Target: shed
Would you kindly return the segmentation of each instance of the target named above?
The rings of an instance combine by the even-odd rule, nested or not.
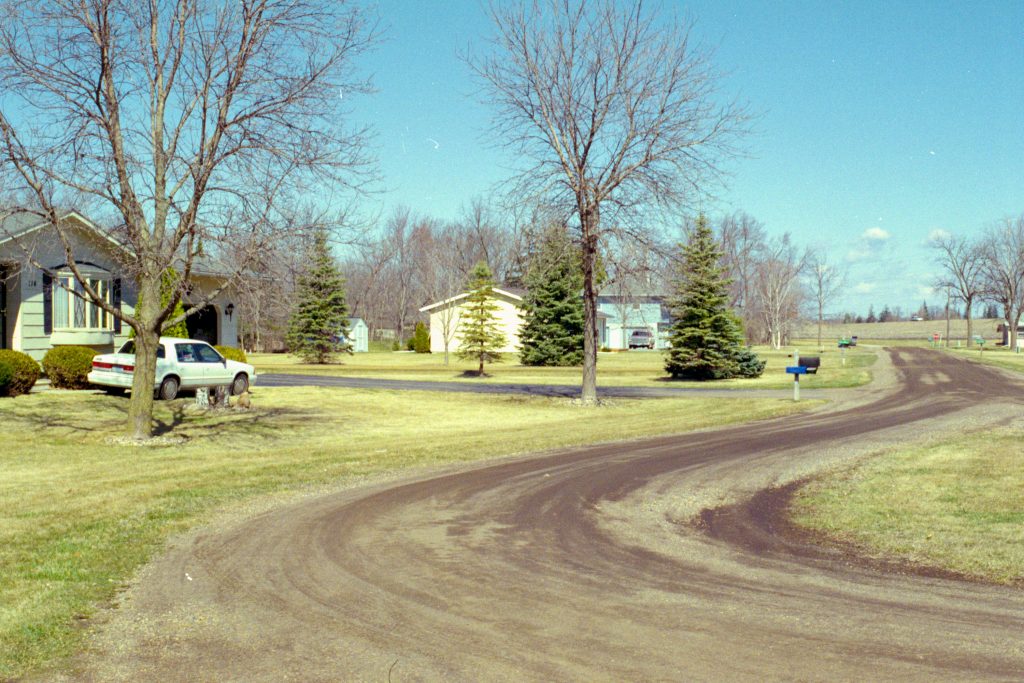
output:
[[[368,326],[362,318],[355,317],[347,318],[348,322],[349,333],[348,340],[352,347],[353,352],[361,353],[369,350],[368,346],[369,334]]]

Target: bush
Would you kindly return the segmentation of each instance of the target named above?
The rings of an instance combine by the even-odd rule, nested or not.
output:
[[[80,346],[58,346],[50,349],[45,355],[42,362],[43,370],[49,379],[52,387],[66,389],[84,389],[89,387],[87,376],[92,367],[92,359],[97,355],[96,351],[88,347]]]
[[[36,361],[26,354],[12,350],[0,350],[0,365],[6,368],[4,375],[10,374],[10,379],[0,386],[0,396],[16,396],[28,393],[40,376],[40,368]]]
[[[410,340],[410,350],[420,353],[430,353],[430,341],[429,332],[426,325],[422,322],[416,322],[413,336]]]
[[[226,359],[244,363],[247,363],[247,357],[244,350],[234,347],[218,345],[214,347]]]

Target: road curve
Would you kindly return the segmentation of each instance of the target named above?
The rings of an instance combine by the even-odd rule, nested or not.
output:
[[[99,638],[79,677],[88,680],[560,681],[705,680],[1024,680],[1024,590],[882,572],[730,533],[727,515],[716,520],[715,534],[667,519],[659,501],[697,499],[712,490],[736,497],[828,452],[851,449],[860,443],[883,443],[957,420],[966,405],[1016,402],[1022,387],[996,371],[924,349],[899,349],[891,357],[901,379],[895,390],[874,402],[841,412],[807,414],[725,430],[566,451],[457,470],[438,476],[340,493],[275,511],[229,529],[202,533],[153,564]]]

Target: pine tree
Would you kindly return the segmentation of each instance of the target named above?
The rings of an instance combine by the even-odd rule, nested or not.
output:
[[[410,339],[411,345],[411,349],[417,353],[430,353],[430,339],[428,327],[422,321],[418,321],[415,325],[413,337]]]
[[[704,380],[760,376],[765,363],[743,346],[744,335],[740,318],[728,307],[730,279],[725,276],[721,263],[722,253],[705,218],[701,215],[687,243],[682,246],[683,258],[675,285],[676,291],[669,304],[673,320],[665,368],[672,377],[678,379]]]
[[[523,303],[524,324],[520,334],[522,348],[520,356],[523,364],[531,366],[573,366],[582,364],[584,317],[582,295],[583,281],[579,255],[563,226],[553,226],[544,236],[538,253],[532,258],[524,280],[527,290]]]
[[[310,265],[306,272],[298,278],[294,307],[289,325],[287,340],[290,350],[307,362],[321,364],[331,362],[336,353],[352,353],[348,338],[350,334],[347,319],[348,309],[346,301],[345,281],[331,253],[327,232],[322,229],[315,234],[309,256]]]
[[[499,308],[494,299],[492,272],[485,262],[477,263],[470,275],[468,287],[470,293],[460,315],[459,330],[460,346],[457,352],[457,357],[464,360],[476,360],[479,364],[477,375],[484,376],[484,364],[501,360],[500,350],[507,344],[505,336],[500,329],[496,313]]]

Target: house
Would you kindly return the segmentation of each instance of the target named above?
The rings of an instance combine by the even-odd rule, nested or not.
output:
[[[628,349],[630,338],[635,330],[648,330],[655,341],[655,349],[667,349],[669,345],[668,337],[671,324],[670,312],[665,302],[665,296],[634,285],[623,285],[612,283],[599,290],[597,298],[599,345],[614,350]]]
[[[599,290],[597,300],[597,322],[600,347],[615,350],[628,350],[631,334],[638,329],[649,330],[656,342],[655,347],[660,350],[668,347],[668,335],[671,322],[664,296],[640,289],[612,285]],[[456,350],[460,344],[457,335],[460,310],[470,294],[463,294],[423,307],[419,310],[430,315],[431,352],[443,354],[447,335],[449,352]],[[522,302],[526,291],[510,288],[495,288],[495,300],[499,307],[498,315],[502,329],[509,342],[502,352],[519,352],[519,330],[523,323]]]
[[[369,329],[367,324],[362,318],[354,317],[347,318],[349,333],[347,340],[351,345],[353,352],[360,353],[368,352]]]
[[[419,308],[420,312],[428,313],[430,318],[430,349],[432,353],[444,353],[446,349],[453,352],[458,349],[460,342],[458,330],[462,312],[470,294],[468,292]],[[519,331],[523,323],[521,307],[525,291],[512,288],[502,288],[494,287],[494,300],[498,308],[496,312],[500,329],[505,336],[507,343],[501,350],[502,353],[517,353],[519,349]]]
[[[50,347],[65,345],[89,346],[100,352],[110,352],[127,340],[129,328],[114,316],[77,294],[81,289],[68,268],[64,248],[48,223],[31,214],[20,213],[0,221],[0,348],[22,351],[39,361]],[[65,227],[79,271],[88,278],[90,285],[113,306],[131,312],[137,299],[136,284],[119,272],[118,257],[122,247],[81,213],[70,211],[62,215],[61,222]],[[190,336],[216,344],[237,346],[238,319],[231,290],[224,290],[211,303],[186,319]],[[224,283],[226,276],[207,260],[199,260],[193,265],[191,294],[184,303],[198,300]],[[45,270],[32,263],[41,263]]]
[[[1010,342],[1010,335],[1011,327],[1005,319],[997,327],[997,331],[1001,336],[1001,344],[1004,346],[1009,346]],[[1024,348],[1024,324],[1019,324],[1017,328],[1017,348]]]

